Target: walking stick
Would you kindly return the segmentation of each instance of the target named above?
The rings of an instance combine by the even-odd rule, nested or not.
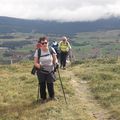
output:
[[[37,102],[39,102],[40,92],[40,84],[38,82],[38,89],[37,98]]]
[[[66,105],[67,103],[67,102],[64,90],[62,82],[60,75],[59,68],[57,69],[59,78],[61,85],[64,97],[65,101]]]
[[[73,55],[73,50],[72,48],[70,52],[70,56],[71,68],[74,63],[76,59],[74,53]]]

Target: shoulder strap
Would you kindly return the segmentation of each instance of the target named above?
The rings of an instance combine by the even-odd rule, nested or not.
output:
[[[38,52],[38,62],[40,58],[40,57],[44,57],[42,56],[41,55],[41,49],[39,47]],[[49,51],[52,56],[53,52],[53,51],[51,47],[49,47]],[[49,54],[45,55],[44,56],[48,56]]]
[[[61,46],[62,45],[62,41],[60,41],[59,45]]]
[[[49,47],[49,51],[52,56],[55,52],[55,49],[53,47]]]
[[[41,54],[41,49],[39,47],[38,52],[38,61],[39,61]]]
[[[51,55],[53,52],[51,47],[49,47],[49,51]]]

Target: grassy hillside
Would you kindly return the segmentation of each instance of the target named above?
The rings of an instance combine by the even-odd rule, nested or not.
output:
[[[72,67],[68,67],[67,70],[60,70],[61,76],[63,83],[65,91],[68,104],[66,106],[64,99],[57,73],[56,72],[57,79],[55,83],[55,92],[57,101],[50,101],[44,104],[36,103],[37,95],[37,90],[38,84],[36,76],[31,75],[30,73],[33,63],[29,61],[24,61],[16,64],[10,65],[0,65],[0,120],[104,120],[116,120],[120,119],[120,80],[119,82],[120,76],[119,77],[120,69],[120,60],[109,60],[105,59],[103,60],[98,60],[94,61],[92,60],[79,62],[82,64],[75,63]]]
[[[119,120],[120,118],[120,59],[109,59],[105,58],[107,59],[88,60],[84,63],[78,66],[74,67],[74,73],[81,79],[83,83],[87,83],[89,85],[90,89],[91,92],[96,100],[101,104],[104,109],[108,109],[110,113],[113,118]]]
[[[77,111],[77,109],[81,107],[79,107],[72,109],[74,103],[72,103],[72,96],[74,96],[74,91],[70,85],[69,87],[69,82],[66,82],[69,80],[69,76],[68,78],[62,77],[63,83],[65,87],[66,85],[65,89],[67,96],[67,98],[71,104],[70,103],[69,110],[67,107],[64,100],[63,94],[61,89],[60,82],[57,80],[55,84],[55,89],[56,93],[57,101],[52,101],[45,104],[41,104],[36,102],[37,96],[37,81],[36,76],[32,76],[30,73],[30,71],[32,67],[32,63],[27,61],[28,62],[24,62],[17,64],[11,65],[1,65],[0,68],[1,75],[0,76],[0,92],[1,90],[0,97],[0,112],[1,120],[26,120],[55,120],[60,119],[58,120],[67,119],[72,120],[75,118],[81,118],[81,116],[79,116],[79,112],[87,117],[82,111],[83,110]],[[70,100],[68,99],[71,98]]]

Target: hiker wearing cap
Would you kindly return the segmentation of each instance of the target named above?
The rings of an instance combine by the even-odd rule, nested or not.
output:
[[[62,39],[59,43],[60,57],[60,68],[66,69],[66,62],[68,55],[69,52],[71,48],[71,46],[66,37],[64,37],[66,36],[62,37]]]
[[[40,46],[40,50],[38,51],[38,49],[36,49],[34,56],[34,64],[37,69],[38,69],[37,72],[37,76],[39,81],[40,89],[40,93],[41,101],[44,102],[45,102],[47,98],[46,88],[47,86],[48,91],[49,99],[52,99],[50,100],[54,99],[55,95],[54,90],[54,82],[56,78],[55,77],[54,68],[54,64],[58,63],[57,62],[57,59],[55,50],[52,47],[51,50],[48,46],[48,39],[45,37],[41,37],[38,42]],[[40,55],[39,57],[39,52],[40,51]]]

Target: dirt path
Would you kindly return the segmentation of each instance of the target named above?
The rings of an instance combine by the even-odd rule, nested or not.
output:
[[[81,80],[77,77],[74,74],[71,70],[65,70],[63,74],[63,76],[69,75],[70,79],[70,83],[75,91],[75,95],[76,95],[80,102],[79,104],[86,113],[90,115],[89,116],[93,119],[92,120],[94,119],[95,120],[113,120],[111,119],[110,119],[110,115],[108,111],[102,108],[98,103],[93,97],[89,89],[89,85],[88,87],[87,82]]]

